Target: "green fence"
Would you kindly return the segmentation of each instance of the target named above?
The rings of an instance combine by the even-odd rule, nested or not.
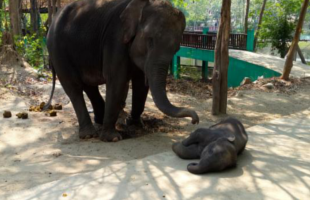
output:
[[[239,86],[242,81],[245,77],[249,77],[253,81],[257,80],[258,76],[264,76],[265,78],[276,77],[280,76],[281,74],[277,72],[264,67],[231,57],[229,58],[228,79],[228,87],[235,87]],[[175,78],[179,78],[180,76],[179,72],[180,62],[181,57],[185,58],[189,58],[204,61],[203,68],[203,73],[208,74],[207,70],[208,62],[214,62],[214,51],[185,47],[181,47],[181,48],[174,57],[171,68],[172,73]]]

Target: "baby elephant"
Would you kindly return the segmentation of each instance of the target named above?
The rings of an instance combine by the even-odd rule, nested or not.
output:
[[[184,159],[196,159],[200,158],[200,163],[190,163],[187,167],[188,171],[195,174],[204,174],[202,173],[221,171],[227,168],[235,166],[237,161],[237,155],[241,153],[245,148],[248,138],[247,134],[241,122],[234,118],[228,118],[214,125],[209,128],[202,128],[198,129],[190,134],[190,136],[181,142],[173,144],[172,150],[181,158]]]

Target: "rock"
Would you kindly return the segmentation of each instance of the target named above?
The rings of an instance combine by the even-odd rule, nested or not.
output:
[[[46,81],[46,79],[42,77],[41,78],[40,76],[39,81],[44,82]]]
[[[236,97],[243,97],[244,95],[240,90],[238,93],[237,91]]]
[[[22,112],[15,115],[20,119],[28,119],[28,113],[26,112]]]
[[[12,117],[12,113],[9,111],[4,111],[3,116],[5,118],[11,118]]]
[[[55,104],[54,107],[55,110],[62,110],[62,104]]]
[[[274,88],[274,87],[273,83],[268,83],[266,84],[261,87],[266,88],[270,90]]]
[[[245,77],[241,83],[239,84],[242,86],[247,84],[251,84],[252,82],[252,81],[249,77]]]
[[[258,76],[257,80],[261,80],[265,78],[264,77],[262,74],[262,76]]]

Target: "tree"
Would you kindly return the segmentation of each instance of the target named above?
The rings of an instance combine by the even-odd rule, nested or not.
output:
[[[19,36],[22,35],[21,24],[21,17],[20,12],[21,4],[21,0],[9,0],[9,11],[11,26],[12,30],[12,34],[15,36]]]
[[[48,0],[48,21],[47,19],[48,23],[48,27],[50,27],[52,22],[52,15],[53,11],[52,6],[52,0]]]
[[[257,28],[254,41],[254,49],[256,49],[257,43],[258,38],[260,29],[261,27],[263,15],[264,13],[267,0],[264,0],[262,6],[259,17],[258,27]]]
[[[250,4],[250,0],[246,0],[246,11],[244,25],[244,33],[247,34],[248,28],[248,20],[249,12]]]
[[[283,0],[278,0],[277,3],[273,2],[270,0],[269,1],[266,6],[266,9],[264,15],[264,19],[261,25],[260,34],[259,39],[264,42],[259,45],[260,47],[267,46],[268,43],[271,43],[272,51],[277,50],[281,57],[284,58],[288,51],[289,47],[289,43],[293,38],[294,30],[297,24],[297,21],[302,2],[302,0],[289,0],[291,1]]]
[[[3,0],[0,0],[0,31],[2,31],[2,19],[3,11],[2,13],[3,9],[2,11],[3,7]]]
[[[47,24],[48,22],[48,26],[49,28],[52,22],[52,20],[56,14],[57,10],[61,8],[61,0],[47,0],[48,6],[48,17]]]
[[[58,0],[57,3],[57,5],[58,11],[61,7],[61,0]]]
[[[31,25],[33,32],[34,33],[39,34],[39,24],[38,22],[39,18],[38,5],[37,0],[30,0],[31,7],[30,11],[31,19]]]
[[[309,0],[304,0],[300,14],[298,22],[296,29],[295,35],[288,53],[286,61],[284,67],[283,73],[281,77],[281,79],[288,80],[289,78],[290,73],[293,66],[293,60],[294,54],[297,48],[298,44],[304,21],[307,11],[308,6],[309,4]]]
[[[229,59],[229,55],[228,48],[230,32],[231,20],[231,15],[230,11],[231,7],[231,0],[223,0],[222,3],[221,16],[218,34],[217,35],[215,50],[215,60],[213,74],[212,82],[213,86],[213,97],[212,114],[215,115],[220,114],[218,113],[226,114],[227,108],[227,92],[228,88],[227,83],[228,71]]]

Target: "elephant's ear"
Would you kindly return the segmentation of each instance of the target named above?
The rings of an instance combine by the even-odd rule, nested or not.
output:
[[[122,21],[124,32],[124,37],[123,39],[124,43],[127,43],[135,36],[139,21],[140,21],[142,16],[142,12],[144,7],[149,1],[150,0],[132,0],[127,6],[120,16],[121,21]]]
[[[226,137],[227,140],[232,143],[235,141],[235,136],[233,135]]]

